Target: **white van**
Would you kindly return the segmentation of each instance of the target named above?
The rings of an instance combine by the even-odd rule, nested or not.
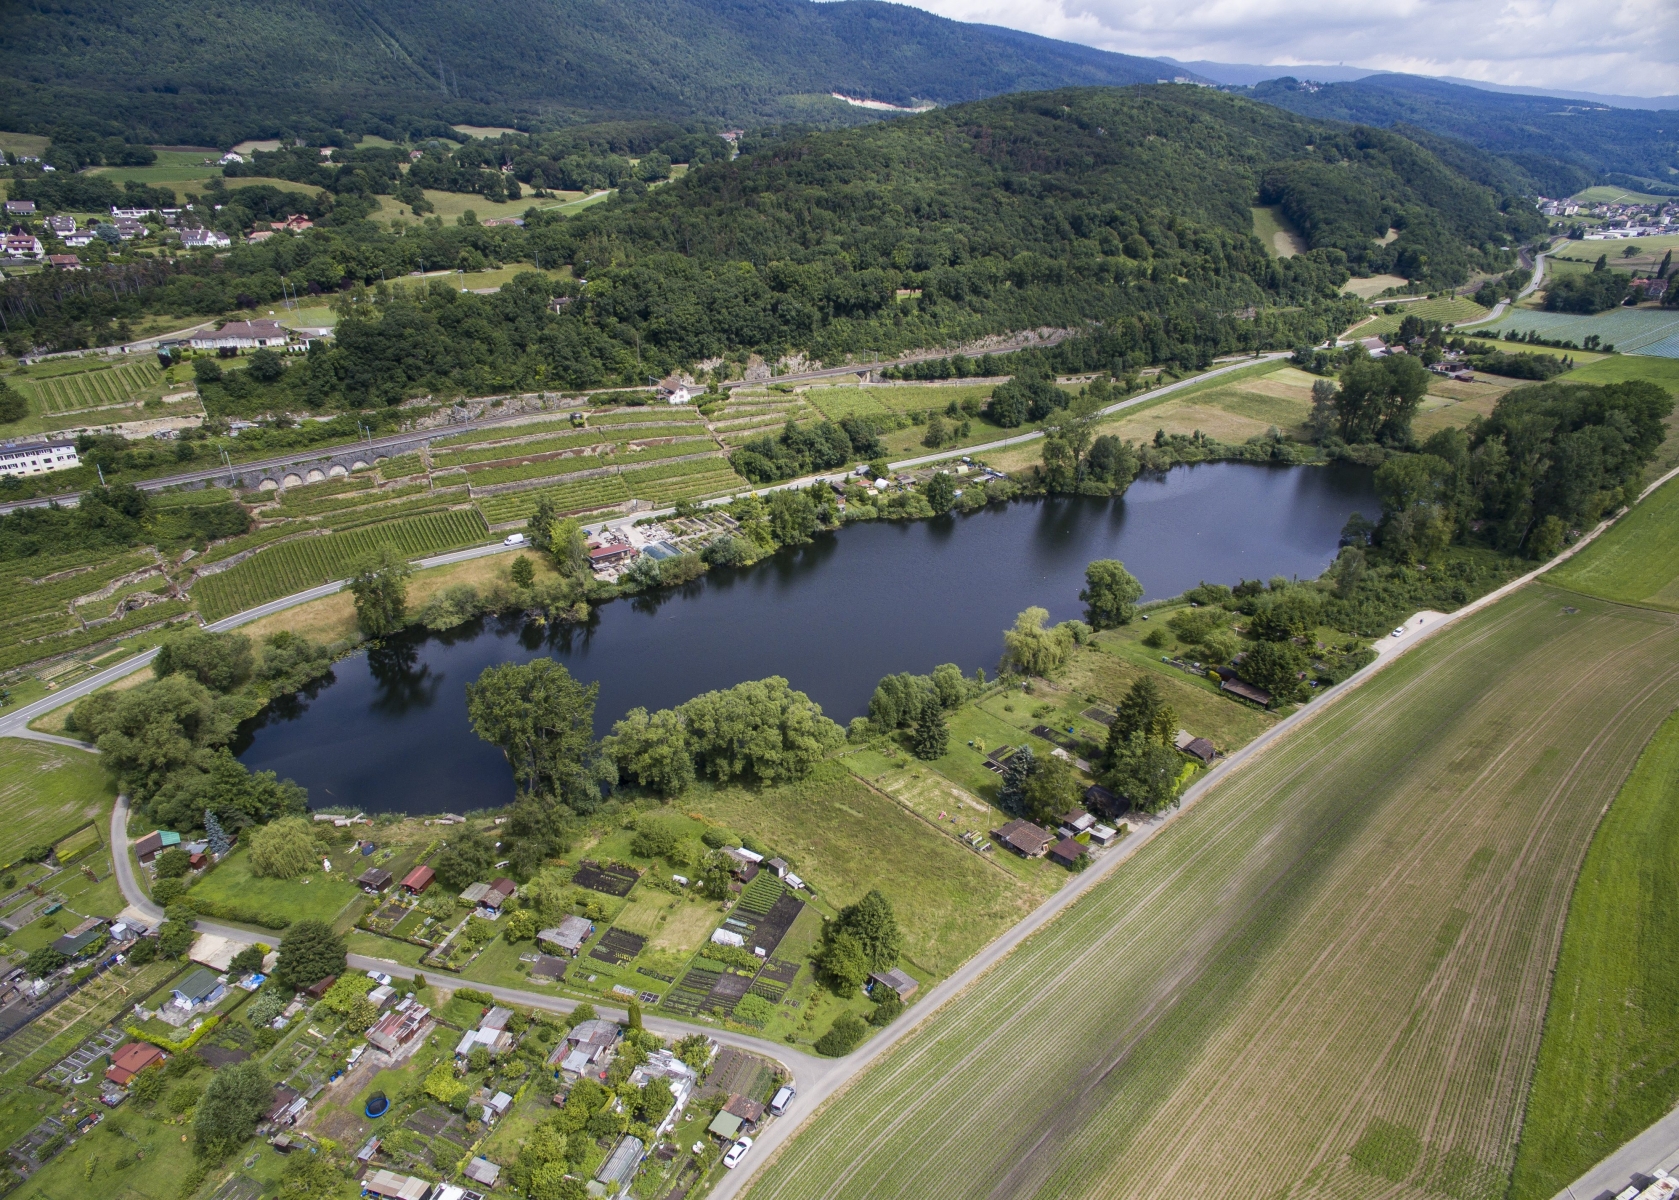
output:
[[[796,1089],[789,1084],[780,1088],[775,1094],[768,1107],[771,1114],[778,1117],[783,1116],[791,1104],[796,1095]]]
[[[523,546],[526,542],[526,535],[523,533],[511,533],[504,540],[504,545],[510,547]]]

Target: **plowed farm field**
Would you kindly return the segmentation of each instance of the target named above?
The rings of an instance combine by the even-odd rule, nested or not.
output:
[[[1571,890],[1597,823],[1656,729],[1679,702],[1679,617],[1534,584],[1424,643],[1237,771],[1066,911],[890,1050],[814,1116],[751,1184],[753,1198],[1043,1196],[1154,1200],[1218,1190],[1263,1197],[1499,1200],[1507,1189]]]

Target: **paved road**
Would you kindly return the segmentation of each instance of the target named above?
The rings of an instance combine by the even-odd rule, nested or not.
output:
[[[1550,247],[1546,250],[1538,252],[1534,260],[1532,278],[1520,291],[1515,299],[1519,301],[1531,294],[1540,287],[1544,276],[1545,259]],[[1495,322],[1502,317],[1511,306],[1511,300],[1500,300],[1486,316],[1472,321],[1456,323],[1455,328],[1462,329]]]

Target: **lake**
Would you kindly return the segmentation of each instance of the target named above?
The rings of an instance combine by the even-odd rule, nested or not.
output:
[[[668,708],[702,692],[772,675],[784,676],[842,724],[865,712],[877,680],[898,670],[922,673],[943,662],[995,671],[1005,630],[1024,607],[1040,605],[1057,621],[1082,616],[1078,595],[1089,560],[1118,557],[1143,582],[1148,598],[1173,596],[1203,580],[1232,584],[1243,578],[1315,577],[1336,557],[1339,531],[1351,513],[1379,514],[1370,471],[1348,464],[1300,468],[1216,462],[1137,479],[1122,499],[1062,498],[1014,503],[928,521],[858,523],[740,570],[713,570],[685,588],[606,604],[583,626],[543,628],[516,617],[479,620],[442,634],[409,634],[335,664],[332,675],[296,698],[276,702],[243,729],[235,752],[252,770],[272,770],[305,786],[316,806],[351,805],[369,812],[460,813],[512,802],[512,777],[500,751],[477,739],[466,718],[464,688],[488,666],[550,654],[581,679],[600,682],[596,727],[602,734],[631,707]]]

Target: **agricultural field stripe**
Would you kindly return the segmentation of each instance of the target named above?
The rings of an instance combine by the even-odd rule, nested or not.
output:
[[[1589,602],[1577,619],[1562,616],[1558,592],[1540,586],[1424,645],[1175,819],[1173,837],[1156,839],[1061,916],[1053,931],[1029,940],[860,1078],[774,1163],[759,1190],[770,1195],[1181,1195],[1207,1163],[1241,1161],[1246,1179],[1264,1196],[1326,1171],[1312,1195],[1363,1194],[1342,1162],[1375,1116],[1425,1131],[1424,1146],[1454,1170],[1507,1174],[1519,1096],[1536,1040],[1551,930],[1558,929],[1573,870],[1613,767],[1679,694],[1679,652],[1673,618]],[[1437,779],[1466,771],[1469,790],[1488,793],[1485,810],[1456,814],[1459,793]],[[1527,732],[1488,746],[1486,725],[1519,704]],[[1440,875],[1420,913],[1409,889]],[[1442,943],[1460,903],[1473,918]],[[1546,764],[1538,786],[1526,787],[1535,763]]]

